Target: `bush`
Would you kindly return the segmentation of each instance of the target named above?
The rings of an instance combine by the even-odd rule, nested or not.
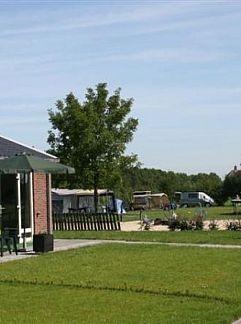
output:
[[[228,230],[237,231],[241,230],[241,224],[240,220],[238,221],[232,221],[227,223],[227,228]]]
[[[202,230],[204,225],[203,222],[203,217],[200,215],[198,215],[196,219],[195,224],[196,228],[194,229],[198,230]]]
[[[156,218],[154,221],[154,225],[168,225],[169,223],[168,219],[164,218],[166,219],[159,218]]]
[[[169,219],[169,221],[168,226],[171,231],[179,230],[183,231],[190,230],[199,230],[203,229],[203,222],[202,218],[198,218],[194,221],[195,220],[189,220],[181,219],[175,218],[177,219],[171,218],[173,219]]]

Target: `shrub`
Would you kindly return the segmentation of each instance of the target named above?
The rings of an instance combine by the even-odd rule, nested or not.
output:
[[[238,221],[232,221],[227,223],[227,229],[229,230],[236,231],[241,230],[241,224],[240,220]]]
[[[195,221],[193,220],[177,219],[179,218],[174,219],[173,218],[169,219],[169,222],[168,226],[171,231],[179,230],[183,231],[190,230],[199,230],[203,229],[203,222],[201,218],[197,218]]]
[[[196,217],[195,225],[195,229],[198,230],[202,230],[204,225],[203,222],[203,216],[199,215]]]

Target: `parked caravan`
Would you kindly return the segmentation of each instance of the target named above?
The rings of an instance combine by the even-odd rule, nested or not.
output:
[[[52,204],[53,212],[59,213],[78,212],[95,213],[94,190],[72,189],[55,189],[50,190],[52,191]],[[98,189],[98,212],[107,212],[108,209],[108,205],[111,199],[113,201],[112,205],[114,207],[111,211],[115,211],[116,205],[115,201],[115,197],[113,192],[106,189]]]
[[[132,202],[130,206],[132,210],[145,210],[150,209],[150,203],[151,191],[137,191],[133,192],[133,197]]]
[[[134,192],[133,193],[133,200],[131,205],[131,209],[134,210],[139,210],[158,209],[163,208],[170,203],[167,195],[164,193],[158,193],[152,194],[151,191],[136,191]]]
[[[154,193],[156,194],[151,194],[151,209],[162,208],[163,208],[167,207],[170,203],[169,199],[167,195],[168,194],[162,193]]]
[[[181,192],[180,203],[180,207],[188,207],[201,205],[202,206],[207,206],[209,207],[213,205],[214,203],[214,202],[213,198],[212,198],[205,193],[203,192]]]

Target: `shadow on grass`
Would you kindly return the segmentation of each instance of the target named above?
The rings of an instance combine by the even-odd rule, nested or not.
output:
[[[2,281],[0,278],[0,284],[4,284],[16,286],[17,285],[44,286],[48,286],[66,288],[79,289],[98,290],[113,291],[133,293],[140,294],[144,294],[160,296],[167,296],[185,298],[189,298],[202,299],[231,304],[235,303],[232,300],[225,298],[217,296],[213,296],[205,294],[201,294],[188,291],[189,290],[183,291],[171,291],[160,289],[150,289],[142,287],[138,287],[128,286],[126,284],[118,286],[106,286],[98,285],[94,283],[90,282],[84,283],[75,283],[77,284],[70,283],[47,281],[27,281],[14,279],[10,280],[3,279]]]
[[[235,213],[233,212],[229,213],[231,212],[227,212],[225,213],[220,213],[220,215],[225,216],[239,217],[241,220],[241,213]]]

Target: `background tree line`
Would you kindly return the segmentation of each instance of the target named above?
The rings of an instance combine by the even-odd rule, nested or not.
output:
[[[225,198],[223,194],[223,182],[221,178],[217,175],[213,173],[208,174],[200,173],[196,175],[188,175],[184,173],[177,173],[170,171],[165,171],[154,169],[136,167],[125,171],[122,175],[122,181],[123,185],[122,188],[116,188],[116,193],[128,201],[131,201],[132,192],[136,190],[150,190],[154,193],[163,192],[167,194],[171,200],[175,191],[202,191],[210,195],[218,204],[222,204],[224,202]]]
[[[199,173],[195,175],[188,175],[184,173],[176,173],[172,171],[165,171],[152,168],[142,168],[139,166],[129,168],[125,167],[113,178],[108,176],[104,179],[102,179],[102,188],[106,188],[114,191],[116,196],[117,197],[122,199],[128,203],[130,203],[132,199],[132,195],[133,191],[142,190],[149,190],[154,193],[165,192],[171,200],[175,191],[203,191],[212,197],[218,205],[222,205],[230,198],[234,198],[237,194],[240,195],[241,189],[241,175],[233,176],[226,176],[224,180],[223,180],[215,173],[204,174],[206,173]],[[81,177],[74,175],[64,178],[61,176],[54,176],[54,186],[58,187],[79,188],[85,188],[85,183],[81,181]]]

